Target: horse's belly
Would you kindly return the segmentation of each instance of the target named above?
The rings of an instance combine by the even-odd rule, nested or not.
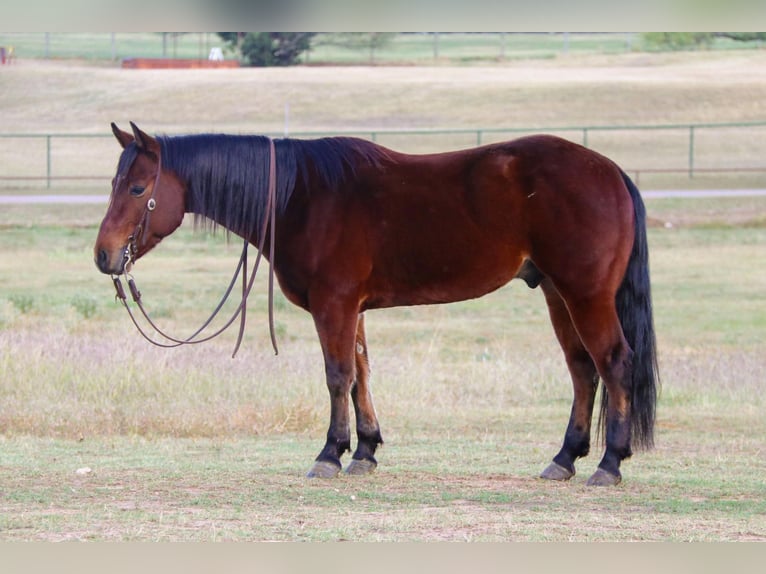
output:
[[[493,249],[471,250],[447,249],[424,252],[412,251],[402,254],[398,260],[387,265],[374,266],[367,301],[367,308],[446,303],[478,298],[495,290],[509,282],[516,274],[523,261],[523,255],[510,249],[497,247]]]

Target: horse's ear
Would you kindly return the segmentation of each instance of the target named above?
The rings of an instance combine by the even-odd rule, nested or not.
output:
[[[137,146],[144,151],[159,154],[160,146],[156,139],[141,130],[132,122],[130,123]]]
[[[123,131],[117,127],[116,123],[111,123],[112,131],[118,141],[123,149],[128,145],[134,141],[134,137],[130,133]]]

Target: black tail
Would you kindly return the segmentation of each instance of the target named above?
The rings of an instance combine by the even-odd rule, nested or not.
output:
[[[631,426],[633,447],[646,450],[653,447],[653,432],[655,420],[657,396],[660,383],[658,370],[649,273],[645,207],[638,189],[628,176],[623,171],[622,176],[633,202],[635,215],[635,238],[627,269],[621,285],[616,296],[616,307],[625,337],[633,352],[632,365]],[[604,388],[602,399],[600,421],[605,424],[606,416],[607,395]]]

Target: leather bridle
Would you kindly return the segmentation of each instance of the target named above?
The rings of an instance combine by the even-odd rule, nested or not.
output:
[[[123,268],[127,274],[134,261],[139,247],[138,241],[140,237],[140,246],[146,245],[147,239],[147,234],[149,229],[151,214],[156,207],[156,202],[155,195],[158,188],[162,170],[161,155],[158,154],[157,165],[157,171],[150,196],[147,202],[142,216],[133,233],[128,238],[128,242],[125,249]]]
[[[191,344],[198,344],[211,340],[224,332],[239,316],[240,325],[237,339],[232,357],[236,355],[243,339],[246,319],[246,307],[247,299],[252,289],[265,244],[267,228],[270,230],[269,259],[268,300],[269,329],[272,345],[276,355],[278,351],[275,333],[273,308],[275,227],[276,211],[276,156],[274,141],[269,138],[270,158],[266,209],[257,248],[258,252],[249,281],[247,275],[247,260],[249,241],[245,238],[241,255],[230,284],[216,308],[203,325],[190,336],[184,339],[172,337],[159,328],[149,315],[143,304],[141,295],[130,272],[140,245],[146,245],[152,211],[156,210],[157,202],[155,197],[162,171],[161,158],[158,154],[158,165],[153,187],[142,217],[125,247],[123,268],[132,298],[148,323],[166,342],[156,340],[141,327],[128,304],[126,294],[119,275],[112,275],[117,297],[122,303],[140,334],[149,342],[159,347],[170,348]],[[230,318],[215,332],[202,338],[198,338],[218,314],[232,291],[240,272],[242,273],[242,294],[240,302]]]

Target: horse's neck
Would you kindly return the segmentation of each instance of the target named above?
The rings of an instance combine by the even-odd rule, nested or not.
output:
[[[233,181],[206,188],[203,193],[193,191],[194,182],[190,183],[191,189],[187,195],[186,211],[193,214],[197,222],[209,227],[222,227],[233,233],[250,237],[259,234],[266,217],[267,198],[263,192],[248,187],[246,182]]]

